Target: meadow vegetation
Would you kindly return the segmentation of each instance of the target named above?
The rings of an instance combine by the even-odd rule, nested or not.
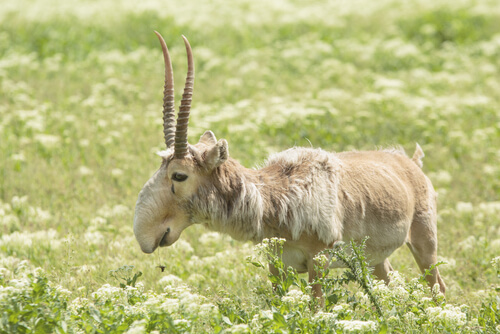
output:
[[[143,1],[139,4],[114,0],[67,2],[56,0],[2,1],[0,16],[0,333],[74,333],[211,332],[220,333],[465,332],[492,333],[500,331],[500,8],[498,0],[346,1],[241,0],[237,1]],[[425,152],[424,169],[438,191],[439,269],[448,287],[446,298],[422,284],[422,277],[408,249],[401,248],[389,258],[396,271],[389,287],[373,279],[363,260],[362,247],[352,252],[341,246],[331,255],[351,264],[349,271],[323,269],[321,280],[327,298],[323,307],[312,298],[305,277],[291,272],[287,280],[271,277],[278,287],[274,293],[266,270],[268,260],[280,263],[270,250],[279,249],[281,240],[270,240],[256,247],[195,226],[187,229],[175,245],[147,256],[141,252],[133,234],[132,225],[136,195],[161,162],[155,153],[163,148],[161,109],[164,62],[154,30],[163,33],[172,55],[179,102],[186,71],[185,51],[180,34],[187,36],[193,48],[197,75],[188,137],[194,143],[207,128],[228,141],[230,155],[249,167],[260,165],[269,154],[294,146],[313,146],[332,151],[365,150],[401,145],[411,155],[417,141]]]

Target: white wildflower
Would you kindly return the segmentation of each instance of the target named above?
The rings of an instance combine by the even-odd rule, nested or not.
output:
[[[419,319],[415,314],[411,312],[407,312],[403,317],[404,321],[408,322],[410,323],[418,320]]]
[[[77,269],[77,272],[81,275],[87,275],[95,271],[96,270],[96,266],[94,265],[85,264],[81,266]]]
[[[170,274],[161,278],[158,283],[162,286],[166,287],[169,286],[176,285],[182,282],[182,279],[174,275]]]
[[[409,292],[402,286],[398,286],[393,288],[393,296],[394,296],[401,300],[407,300],[409,297]]]
[[[500,256],[496,256],[498,257],[493,258],[491,261],[492,266],[497,270],[500,270]]]
[[[71,296],[72,292],[69,290],[59,285],[55,287],[55,290],[61,295],[67,297]]]
[[[169,298],[165,298],[160,305],[160,309],[161,309],[169,313],[173,313],[178,312],[178,311],[180,307],[180,301],[177,299]]]
[[[272,320],[273,318],[273,312],[270,310],[261,310],[260,313],[260,317],[265,319]]]
[[[383,280],[375,280],[374,283],[373,288],[372,288],[374,292],[378,293],[376,294],[384,295],[389,293],[390,292],[388,287]]]
[[[398,89],[399,88],[403,88],[405,85],[403,81],[396,79],[389,78],[383,77],[381,77],[375,80],[374,86],[378,88],[394,88]]]
[[[440,322],[446,325],[451,326],[463,326],[466,322],[466,315],[459,307],[455,307],[451,305],[445,305],[445,308],[437,307],[430,307],[424,310],[429,318],[430,322]]]
[[[38,247],[42,246],[45,247],[49,247],[52,249],[57,249],[61,246],[62,242],[58,237],[58,235],[56,231],[52,229],[47,230],[42,230],[30,233],[30,232],[16,232],[9,234],[5,234],[0,237],[0,245],[8,245],[11,247],[32,247],[34,243]]]
[[[397,271],[392,271],[388,273],[390,280],[390,281],[388,285],[390,288],[400,286],[404,286],[405,284],[405,280],[403,276]]]
[[[118,168],[113,168],[111,171],[111,175],[116,178],[117,178],[123,175],[124,174],[123,170],[122,170]]]
[[[12,273],[11,271],[6,268],[0,267],[0,278],[5,279],[5,278],[10,276]]]
[[[298,290],[290,290],[286,295],[281,298],[282,302],[286,303],[295,304],[301,305],[309,302],[311,298],[309,295],[303,293],[302,291]]]
[[[8,229],[12,228],[19,229],[20,227],[20,221],[18,217],[16,215],[12,214],[5,214],[2,212],[0,212],[0,226],[4,226],[8,228]]]
[[[491,250],[494,250],[492,251],[496,252],[500,251],[500,239],[495,239],[490,242],[490,246]]]
[[[234,325],[228,329],[227,333],[237,333],[235,334],[244,333],[250,333],[250,329],[248,325],[246,324],[236,324],[238,325]]]
[[[435,182],[438,184],[443,185],[448,185],[450,184],[452,180],[452,176],[451,175],[448,171],[444,170],[440,170],[440,171],[433,173],[429,173],[429,177]]]
[[[28,215],[37,222],[44,222],[50,220],[52,217],[50,213],[49,212],[38,207],[29,207],[28,211]]]
[[[17,264],[16,271],[21,273],[26,271],[30,269],[31,267],[31,265],[28,260],[23,260]],[[14,257],[13,259],[15,259]]]
[[[474,208],[472,203],[468,202],[458,202],[456,205],[456,211],[459,213],[464,214],[468,214],[473,212]]]
[[[249,324],[254,332],[260,332],[262,327],[262,322],[260,318],[259,314],[254,314]]]
[[[494,217],[498,216],[499,213],[500,215],[500,201],[495,201],[497,202],[484,202],[479,204],[479,210],[487,216],[494,216]]]
[[[22,278],[20,279],[13,279],[9,281],[9,286],[10,286],[16,289],[22,290],[27,289],[30,284],[30,283],[26,278]]]
[[[487,164],[484,164],[486,165],[483,165],[483,172],[488,175],[492,175],[496,174],[497,170],[497,168],[498,167]]]
[[[336,323],[344,330],[347,331],[374,331],[378,328],[376,322],[372,321],[348,320],[341,320]]]
[[[16,161],[22,162],[26,161],[26,159],[23,152],[19,152],[19,153],[12,154],[11,156],[11,160]]]
[[[217,313],[218,315],[218,310],[216,306],[210,303],[203,303],[205,304],[201,304],[199,308],[198,315],[204,317],[209,318],[215,316]]]
[[[217,232],[205,232],[207,233],[203,233],[198,239],[198,240],[200,244],[205,245],[217,244],[221,242],[223,235]]]
[[[48,134],[35,134],[34,139],[39,143],[46,148],[54,148],[58,146],[60,142],[61,141],[59,136],[52,135]]]
[[[104,226],[107,224],[107,220],[105,218],[98,216],[90,220],[90,224],[95,227],[99,227]]]
[[[30,129],[37,132],[41,132],[41,131],[45,130],[45,126],[43,118],[42,119],[41,115],[38,115],[38,116],[32,119],[27,120],[25,124],[26,128]]]
[[[462,250],[469,250],[475,248],[476,244],[477,244],[475,236],[472,235],[459,242],[458,245]]]
[[[333,311],[337,313],[339,313],[343,312],[347,310],[349,310],[349,306],[345,304],[338,304],[334,306],[332,310]]]
[[[24,207],[26,206],[28,200],[28,196],[23,196],[21,197],[17,196],[13,196],[12,201],[11,199],[12,208],[15,210],[19,210]]]
[[[134,116],[128,113],[124,113],[120,115],[122,122],[130,123],[134,121]]]
[[[79,174],[83,176],[88,176],[93,174],[93,173],[92,169],[91,169],[86,166],[80,166],[78,170]]]
[[[195,286],[199,284],[204,282],[206,278],[202,275],[201,274],[193,273],[188,277],[187,282],[192,285]]]
[[[128,334],[141,334],[146,333],[146,329],[147,321],[146,319],[140,319],[142,320],[137,320],[133,322],[129,328],[125,333]]]
[[[194,250],[189,242],[183,239],[180,239],[172,246],[174,250],[175,249],[181,251],[185,253],[193,253],[194,251]]]
[[[315,263],[321,268],[326,268],[327,265],[329,265],[330,259],[324,254],[319,254],[314,257],[314,258]]]
[[[98,212],[99,215],[105,218],[115,217],[119,217],[128,215],[130,212],[130,208],[127,206],[122,204],[118,204],[110,208],[107,204],[99,209]]]
[[[96,300],[102,301],[111,300],[115,300],[119,299],[123,297],[124,293],[123,289],[116,287],[114,287],[109,284],[105,284],[95,292],[92,293],[92,297]]]
[[[106,128],[108,124],[108,122],[106,120],[100,119],[97,122],[97,126],[100,128]]]
[[[84,235],[84,237],[85,241],[92,245],[100,245],[105,243],[105,239],[103,235],[103,234],[98,231],[87,231]]]
[[[320,311],[313,316],[313,320],[316,321],[325,321],[325,322],[330,324],[337,320],[338,315],[339,314]]]
[[[452,268],[456,267],[456,260],[454,258],[438,257],[438,261],[440,262],[444,262],[445,266]]]
[[[189,320],[183,319],[177,319],[173,321],[173,322],[176,327],[182,327],[187,328],[185,327],[190,327],[191,322]]]
[[[435,296],[440,295],[444,297],[440,289],[440,287],[439,283],[435,283],[431,290],[432,294]]]

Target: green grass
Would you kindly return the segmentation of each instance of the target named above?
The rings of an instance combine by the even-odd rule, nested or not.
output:
[[[198,226],[186,230],[177,245],[148,256],[141,252],[132,232],[133,211],[138,191],[161,163],[155,152],[162,149],[161,109],[163,70],[161,51],[153,30],[163,33],[172,54],[178,98],[184,81],[186,64],[181,34],[188,36],[195,56],[196,82],[189,136],[192,143],[207,129],[228,140],[230,154],[248,167],[259,166],[269,154],[294,146],[311,146],[337,151],[402,145],[411,155],[417,141],[425,151],[424,168],[439,193],[439,256],[445,263],[439,267],[448,289],[445,301],[408,301],[405,307],[461,307],[468,320],[464,328],[424,317],[419,324],[392,313],[388,298],[381,296],[383,319],[361,301],[338,301],[346,308],[337,320],[368,320],[377,322],[375,332],[421,331],[471,331],[488,333],[500,330],[499,272],[491,263],[500,252],[500,9],[496,1],[358,1],[354,2],[238,1],[233,3],[186,1],[176,4],[146,2],[138,7],[112,0],[65,6],[54,0],[7,3],[0,12],[0,295],[1,312],[0,331],[76,332],[124,332],[136,321],[148,331],[273,332],[314,331],[308,324],[343,332],[342,326],[319,321],[310,306],[287,304],[272,292],[265,270],[247,264],[246,257],[256,254],[251,245],[210,233]],[[420,275],[408,249],[400,249],[391,256],[392,265],[410,282],[402,288],[412,290],[412,280]],[[129,280],[140,271],[138,290],[112,290]],[[267,310],[272,313],[269,327],[258,327],[252,319]],[[181,311],[157,305],[164,298],[178,301]],[[184,299],[205,307],[204,311],[182,304]],[[108,275],[120,267],[124,280]],[[358,289],[350,284],[353,297]],[[156,266],[167,265],[164,273]],[[422,296],[433,297],[428,289]]]

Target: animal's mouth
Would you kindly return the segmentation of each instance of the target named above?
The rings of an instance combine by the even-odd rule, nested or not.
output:
[[[169,246],[169,243],[167,239],[168,239],[168,235],[170,234],[170,226],[165,232],[163,236],[160,241],[159,246],[162,247]]]

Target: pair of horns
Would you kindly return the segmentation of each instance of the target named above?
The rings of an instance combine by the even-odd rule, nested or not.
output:
[[[194,66],[192,52],[190,45],[185,36],[182,36],[186,47],[188,63],[188,70],[184,90],[181,101],[181,104],[176,122],[175,118],[174,85],[173,70],[169,53],[165,42],[163,38],[156,30],[155,32],[161,44],[165,63],[165,79],[163,103],[163,123],[165,143],[168,149],[174,144],[174,159],[183,159],[186,155],[188,151],[187,133],[194,83]]]

